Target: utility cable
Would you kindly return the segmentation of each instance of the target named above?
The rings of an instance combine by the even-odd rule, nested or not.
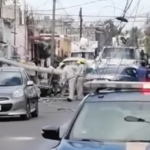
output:
[[[125,50],[119,65],[117,71],[116,70],[115,77],[118,72],[120,67],[120,65],[121,65],[123,60],[126,53],[126,50]],[[137,8],[135,15],[135,20],[134,21],[136,20],[136,17],[140,3],[140,0],[139,0],[136,6]],[[133,22],[132,28],[133,27],[135,22]],[[133,38],[133,37],[132,36],[132,38]]]
[[[64,11],[67,15],[68,16],[69,15],[65,8],[63,7],[62,2],[61,4],[60,0],[57,0],[59,4],[62,8],[64,8],[63,11],[64,9]]]
[[[131,0],[130,4],[128,6],[129,1],[127,0],[126,3],[123,13],[123,17],[125,17],[126,14],[129,9],[130,8],[133,1]],[[111,58],[107,59],[106,64],[106,69],[103,71],[102,76],[105,75],[106,72],[108,68],[108,64],[112,58],[110,57]],[[122,30],[118,31],[117,38],[117,43],[118,41],[118,35],[122,32],[120,31]],[[120,25],[119,23],[118,28],[120,28],[122,23],[122,21],[120,21]],[[115,49],[112,54],[112,55],[115,54],[117,49]]]
[[[94,0],[96,1],[91,1],[89,2],[76,5],[68,6],[69,7],[58,8],[55,10],[60,10],[69,9],[73,8],[80,7],[91,4],[96,3],[102,1],[106,1],[104,0]],[[38,11],[53,11],[51,10],[35,10]]]

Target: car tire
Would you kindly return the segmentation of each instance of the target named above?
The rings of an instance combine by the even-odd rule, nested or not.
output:
[[[23,115],[20,116],[21,120],[30,120],[31,116],[30,110],[30,106],[29,101],[26,105],[26,113],[27,114]]]
[[[35,111],[31,113],[32,117],[36,118],[37,117],[39,116],[39,112],[38,99],[36,102]]]

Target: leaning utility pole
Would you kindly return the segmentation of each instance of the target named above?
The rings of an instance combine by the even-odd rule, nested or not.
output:
[[[54,62],[55,52],[55,18],[56,4],[56,0],[53,0],[53,12],[52,25],[52,37],[51,41],[52,39],[51,44],[51,64],[49,65],[53,66]]]
[[[80,10],[79,14],[80,20],[80,39],[82,38],[82,34],[83,24],[82,26],[83,22],[82,9],[81,7]]]

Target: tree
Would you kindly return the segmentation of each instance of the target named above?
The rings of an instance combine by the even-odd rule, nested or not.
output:
[[[139,38],[140,40],[143,36],[143,35],[140,29],[137,28],[139,27],[132,27],[130,31],[128,31],[129,35],[129,38],[127,42],[127,46],[138,47],[139,47]]]
[[[106,40],[107,43],[105,44],[110,45],[112,42],[112,37],[113,37],[117,36],[118,32],[118,30],[116,26],[115,26],[113,21],[111,20],[106,20],[104,23],[104,31],[105,35],[107,42]]]
[[[150,19],[148,18],[145,23],[146,27],[144,32],[145,36],[144,43],[145,48],[148,54],[150,54]]]

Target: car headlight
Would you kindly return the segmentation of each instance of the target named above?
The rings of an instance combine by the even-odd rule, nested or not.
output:
[[[24,91],[21,89],[17,90],[13,92],[13,97],[16,98],[22,97],[24,95]]]

